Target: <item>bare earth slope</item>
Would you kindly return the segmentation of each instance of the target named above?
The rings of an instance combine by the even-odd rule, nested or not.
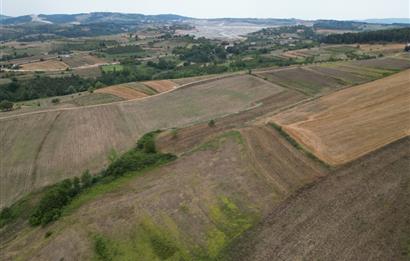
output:
[[[305,146],[323,160],[332,165],[339,165],[350,161],[394,141],[410,134],[410,69],[400,73],[375,81],[339,91],[286,111],[274,116],[272,120],[283,127],[290,135]]]
[[[232,260],[251,260],[255,261],[268,260],[407,260],[410,256],[409,246],[410,224],[410,138],[404,138],[346,166],[313,185],[304,189],[272,209],[271,214],[253,229],[246,233],[232,250]]]

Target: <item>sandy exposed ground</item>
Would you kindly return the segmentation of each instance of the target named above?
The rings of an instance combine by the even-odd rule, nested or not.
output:
[[[386,78],[336,92],[322,97],[304,105],[299,106],[274,116],[272,120],[281,126],[299,142],[305,146],[323,160],[333,165],[339,165],[355,159],[387,144],[410,134],[410,71],[408,70]]]

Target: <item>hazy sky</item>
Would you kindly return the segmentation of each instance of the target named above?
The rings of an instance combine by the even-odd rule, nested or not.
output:
[[[170,13],[201,18],[232,17],[256,17],[312,19],[325,18],[342,19],[346,20],[351,19],[380,18],[405,18],[410,16],[409,12],[409,0],[340,0],[336,1],[332,0],[0,0],[1,14],[15,16],[28,14],[75,13],[98,11],[123,12],[130,13],[157,14]]]

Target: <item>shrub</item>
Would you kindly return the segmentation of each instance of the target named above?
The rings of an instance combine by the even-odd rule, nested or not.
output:
[[[211,127],[215,127],[215,121],[214,120],[210,120],[208,123],[208,126]]]
[[[92,177],[89,170],[85,170],[81,176],[81,184],[83,188],[86,188],[92,185]]]
[[[60,103],[60,99],[58,98],[54,98],[50,101],[54,104],[56,104]]]
[[[0,110],[5,111],[11,111],[13,108],[14,103],[13,105],[13,103],[7,100],[4,100],[0,102]]]

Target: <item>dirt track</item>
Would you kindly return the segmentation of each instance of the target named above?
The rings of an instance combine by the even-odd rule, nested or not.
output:
[[[271,214],[253,229],[244,235],[231,250],[231,260],[252,260],[256,261],[267,260],[408,260],[410,253],[408,248],[410,229],[410,206],[409,202],[410,194],[410,138],[405,138],[354,162],[346,166],[313,185],[306,187],[298,193],[271,210]]]

